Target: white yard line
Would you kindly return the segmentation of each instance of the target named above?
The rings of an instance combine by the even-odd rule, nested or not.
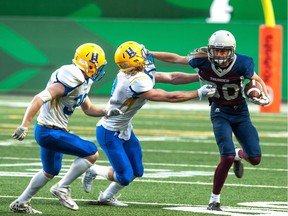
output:
[[[195,110],[208,111],[210,110],[210,106],[209,106],[207,101],[203,101],[203,102],[196,100],[190,102],[174,103],[158,102],[154,102],[150,101],[143,106],[143,109],[165,109],[176,110],[174,109],[181,110]],[[16,100],[15,101],[11,100],[8,101],[0,98],[0,106],[21,107],[27,107],[29,104],[29,100],[33,100],[32,99],[32,97],[29,99],[27,97],[27,103],[26,101],[22,101]],[[259,106],[248,102],[250,112],[260,113],[260,109]],[[93,99],[97,105],[104,106],[106,105],[107,100],[100,99],[98,103],[97,99]],[[282,103],[281,108],[281,113],[287,113],[287,103]]]

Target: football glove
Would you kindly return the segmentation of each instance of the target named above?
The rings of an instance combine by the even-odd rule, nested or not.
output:
[[[113,116],[123,115],[124,114],[120,109],[116,108],[112,109],[111,109],[107,111],[106,112],[106,116],[105,114],[106,118]]]
[[[200,99],[201,101],[202,97],[213,97],[216,92],[216,87],[210,84],[205,84],[207,85],[204,85],[200,88],[198,90],[198,96]]]
[[[142,55],[145,59],[150,53],[151,52],[147,49],[146,49],[144,45],[142,45],[143,49],[142,47]]]
[[[21,125],[22,126],[17,127],[17,128],[13,134],[12,135],[13,138],[21,141],[28,135],[28,128]]]
[[[255,98],[257,97],[249,98],[248,100],[253,103],[258,105],[263,106],[268,105],[270,103],[270,99],[265,95],[262,93],[261,94],[261,98]]]
[[[148,55],[147,53],[145,60],[146,58],[146,60],[145,64],[148,65],[154,64],[154,59],[153,55],[149,53]]]

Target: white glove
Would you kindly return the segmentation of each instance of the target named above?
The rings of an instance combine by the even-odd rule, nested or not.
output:
[[[248,100],[253,103],[261,106],[268,105],[270,103],[270,99],[265,95],[262,93],[261,94],[261,98],[255,98],[257,97],[249,98]]]
[[[147,56],[148,55],[150,54],[150,51],[147,49],[145,47],[142,43],[141,46],[142,44],[142,55],[145,59]]]
[[[198,96],[201,100],[202,97],[213,97],[216,92],[216,86],[214,86],[210,84],[205,84],[207,85],[204,85],[200,88],[198,90]]]
[[[107,111],[106,110],[106,115],[105,115],[107,118],[113,116],[123,115],[124,114],[120,109],[116,108],[112,109],[111,109]]]
[[[21,125],[22,126],[17,127],[17,128],[13,134],[12,135],[13,138],[21,141],[28,135],[28,128]]]

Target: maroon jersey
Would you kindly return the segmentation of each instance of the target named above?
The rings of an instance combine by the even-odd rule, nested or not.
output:
[[[209,61],[207,57],[193,58],[189,61],[189,65],[193,67],[198,73],[202,81],[215,85],[217,88],[216,94],[211,98],[212,102],[219,105],[227,105],[231,106],[239,104],[245,100],[243,96],[243,85],[245,79],[249,79],[253,76],[254,72],[254,64],[253,59],[245,55],[235,54],[235,58],[228,68],[225,69],[217,68]]]

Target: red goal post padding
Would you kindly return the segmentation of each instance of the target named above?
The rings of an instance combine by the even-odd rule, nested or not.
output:
[[[260,39],[259,50],[259,74],[265,83],[267,87],[268,92],[271,102],[269,105],[260,107],[260,112],[272,112],[277,113],[281,111],[282,87],[282,33],[283,31],[282,26],[278,25],[272,26],[274,27],[269,27],[265,25],[261,25],[259,35]]]

